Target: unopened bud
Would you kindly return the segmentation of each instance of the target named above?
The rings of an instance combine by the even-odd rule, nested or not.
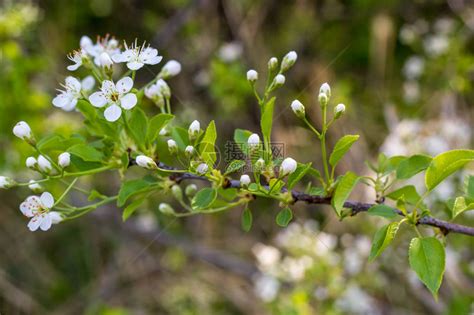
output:
[[[40,171],[45,172],[43,173],[48,173],[52,170],[52,166],[49,160],[44,157],[43,155],[39,155],[37,160]]]
[[[143,168],[150,169],[156,169],[158,168],[156,162],[151,158],[147,156],[143,155],[140,155],[136,157],[136,161],[137,165]]]
[[[70,153],[66,152],[62,153],[58,156],[58,164],[61,168],[65,168],[69,166],[70,164]]]
[[[320,93],[326,94],[327,98],[329,99],[331,96],[331,89],[329,84],[327,83],[323,83],[320,88],[320,89],[319,93],[322,94]]]
[[[200,130],[200,122],[196,120],[194,120],[190,125],[188,131],[188,135],[190,140],[192,140],[196,139],[199,134]]]
[[[195,184],[192,184],[188,185],[185,189],[185,193],[188,198],[191,198],[196,194],[197,190],[197,186]]]
[[[188,145],[185,149],[185,155],[189,158],[190,158],[194,155],[195,151],[194,147],[190,145]]]
[[[247,80],[252,83],[253,83],[258,80],[258,72],[252,69],[247,72]]]
[[[27,140],[32,139],[32,132],[30,127],[26,122],[22,121],[20,121],[14,126],[13,131],[14,135],[23,140]]]
[[[37,159],[34,157],[31,156],[26,159],[26,163],[25,163],[28,168],[33,169],[37,166]]]
[[[183,199],[183,193],[181,187],[178,185],[173,185],[171,188],[172,193],[175,198],[180,201]]]
[[[295,51],[291,51],[285,55],[282,62],[281,68],[281,72],[284,72],[288,70],[293,66],[297,59],[297,54]]]
[[[108,53],[104,52],[100,54],[99,58],[99,62],[101,66],[101,67],[109,69],[112,67],[113,63],[112,59],[111,58]]]
[[[344,104],[338,104],[334,109],[334,115],[335,119],[337,119],[343,115],[346,109]]]
[[[178,151],[178,149],[176,141],[172,139],[170,139],[167,141],[169,153],[173,155],[174,154]]]
[[[255,166],[256,170],[259,171],[263,170],[265,166],[265,160],[261,158],[260,158],[256,161]]]
[[[258,134],[254,134],[256,133],[250,135],[247,142],[248,142],[248,145],[251,150],[257,150],[260,144],[260,139],[258,135]]]
[[[175,212],[174,210],[169,204],[165,203],[161,203],[159,206],[159,211],[162,213],[167,215],[171,215],[175,214]]]
[[[320,93],[318,97],[318,100],[322,107],[325,107],[326,106],[328,102],[328,98],[326,94],[324,93]]]
[[[284,75],[280,74],[276,75],[272,83],[274,88],[276,88],[280,87],[284,84],[286,79]]]
[[[290,158],[285,158],[287,159],[284,159],[280,167],[280,176],[285,176],[294,172],[296,172],[295,171],[297,167],[297,163],[294,159]]]
[[[246,187],[250,184],[251,180],[249,176],[247,174],[243,174],[240,178],[240,183],[242,187]]]
[[[35,193],[40,193],[44,191],[44,188],[38,183],[34,180],[30,180],[29,183],[28,188],[34,192]]]
[[[208,165],[206,163],[202,163],[197,166],[196,170],[198,174],[203,175],[207,173],[209,169]]]
[[[296,116],[300,118],[304,118],[305,116],[305,108],[303,104],[298,100],[294,100],[291,104],[291,107],[293,111],[296,115]]]
[[[0,176],[0,189],[7,189],[12,187],[16,185],[16,182],[12,179],[8,177],[4,176]]]
[[[170,60],[164,65],[161,72],[164,79],[165,78],[173,77],[177,75],[181,72],[181,65],[178,61],[174,60]]]
[[[275,57],[273,57],[269,59],[268,64],[268,68],[270,72],[277,70],[278,64],[278,59]]]

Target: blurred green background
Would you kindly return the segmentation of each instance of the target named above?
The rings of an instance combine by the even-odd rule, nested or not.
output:
[[[0,174],[28,180],[32,175],[23,166],[30,149],[11,135],[12,126],[19,120],[27,120],[37,134],[69,133],[81,127],[79,116],[54,109],[50,102],[59,83],[68,75],[66,54],[77,48],[81,35],[95,36],[110,34],[121,40],[147,40],[166,60],[175,59],[183,64],[183,73],[169,81],[173,92],[173,108],[181,123],[216,120],[221,148],[232,138],[235,127],[258,131],[258,108],[244,75],[249,68],[255,68],[263,75],[268,59],[295,49],[299,57],[278,95],[274,125],[274,140],[285,144],[285,154],[318,167],[320,154],[314,141],[288,107],[294,98],[301,99],[313,121],[319,121],[316,93],[323,82],[331,83],[334,104],[345,103],[348,111],[328,137],[332,145],[343,133],[359,133],[362,137],[340,169],[369,174],[364,161],[374,159],[381,150],[389,155],[425,152],[433,155],[452,148],[473,148],[474,8],[472,1],[458,0],[375,1],[181,0],[153,1],[124,0],[18,1],[2,0],[0,10]],[[160,217],[157,204],[167,197],[159,196],[124,225],[118,208],[105,208],[73,222],[58,225],[47,233],[30,233],[17,205],[29,194],[26,188],[0,192],[0,314],[429,314],[472,314],[474,310],[474,241],[466,236],[448,235],[446,276],[437,303],[409,269],[406,254],[410,232],[402,230],[396,242],[375,263],[367,264],[371,237],[382,222],[362,214],[340,223],[325,206],[296,205],[294,222],[285,230],[273,223],[278,205],[258,200],[253,204],[254,226],[248,234],[240,229],[241,208],[215,216],[201,216],[177,220]],[[448,218],[445,202],[461,187],[463,173],[438,189],[430,201],[438,218]],[[86,184],[112,194],[118,189],[118,178],[100,178]],[[366,202],[374,199],[373,193],[361,187],[353,197]],[[158,72],[150,68],[137,78],[144,83]],[[473,226],[474,216],[468,213],[458,220]]]

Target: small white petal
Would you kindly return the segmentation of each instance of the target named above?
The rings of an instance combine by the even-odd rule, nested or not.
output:
[[[65,80],[66,86],[68,89],[72,89],[71,88],[76,91],[80,91],[81,87],[81,83],[75,78],[71,76],[68,76]]]
[[[109,94],[115,92],[116,90],[115,84],[112,81],[108,80],[103,80],[101,89],[105,94]]]
[[[49,209],[53,207],[54,203],[54,197],[48,192],[44,192],[40,197],[41,204],[45,207]]]
[[[78,100],[75,98],[71,100],[70,103],[67,104],[63,107],[61,108],[65,111],[72,111],[76,107]]]
[[[40,228],[42,231],[46,231],[49,230],[52,224],[52,219],[49,213],[46,213],[41,215],[42,219],[40,224]]]
[[[136,105],[137,101],[137,99],[136,95],[132,93],[128,93],[120,98],[120,101],[121,107],[127,110],[131,109],[132,108]]]
[[[60,94],[59,94],[53,99],[52,104],[56,107],[62,108],[63,107],[70,103],[71,98],[69,94],[67,93],[62,93]]]
[[[114,104],[110,106],[104,111],[104,116],[108,122],[113,122],[117,121],[120,117],[122,112],[120,107],[118,105]]]
[[[92,105],[99,108],[105,106],[103,105],[107,104],[107,100],[103,92],[95,92],[89,96],[89,100]]]
[[[133,87],[133,80],[129,77],[125,77],[121,79],[116,83],[116,89],[122,94],[129,92]]]
[[[28,226],[29,230],[32,231],[36,231],[40,225],[41,223],[41,222],[40,218],[35,216],[29,221]]]
[[[90,75],[83,79],[81,83],[82,87],[82,90],[87,91],[91,91],[95,84],[95,80],[92,75],[91,77]]]
[[[156,56],[152,58],[151,58],[146,61],[147,64],[151,65],[155,65],[159,63],[160,63],[163,58],[162,56]]]
[[[137,70],[143,67],[144,64],[140,62],[134,61],[127,63],[127,67],[131,70]]]
[[[72,65],[67,66],[67,70],[71,71],[75,71],[76,70],[82,65],[82,62],[77,63]]]

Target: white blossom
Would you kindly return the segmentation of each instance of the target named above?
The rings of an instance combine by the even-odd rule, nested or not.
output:
[[[65,84],[62,85],[63,89],[64,90],[58,89],[60,93],[53,99],[52,104],[56,107],[61,108],[66,111],[71,111],[75,108],[78,101],[82,96],[81,92],[91,90],[95,83],[95,81],[92,76],[85,77],[81,82],[77,79],[69,75],[65,80]]]
[[[248,142],[248,147],[249,145],[250,149],[255,149],[259,147],[260,143],[260,139],[258,134],[255,133],[250,135],[247,142]]]
[[[240,176],[240,182],[241,186],[245,187],[249,185],[251,181],[251,180],[249,176],[250,175],[244,174]]]
[[[15,185],[15,183],[11,178],[4,176],[0,176],[0,189],[7,189]]]
[[[45,172],[43,173],[48,173],[52,170],[52,166],[49,160],[44,157],[43,155],[39,155],[37,160],[40,171]]]
[[[29,196],[20,206],[20,211],[27,217],[31,218],[28,224],[28,228],[32,231],[35,231],[39,228],[44,231],[48,230],[52,224],[59,223],[62,219],[59,213],[50,210],[54,205],[54,199],[52,195],[48,192],[44,192],[40,197],[36,196]]]
[[[198,165],[196,169],[197,173],[202,175],[206,174],[209,168],[207,164],[206,163],[202,163]]]
[[[254,82],[258,80],[258,72],[252,69],[247,71],[247,80],[250,82]]]
[[[157,169],[157,165],[155,161],[151,158],[147,156],[143,155],[140,155],[136,157],[136,161],[137,165],[143,168],[150,169]]]
[[[174,77],[174,76],[178,75],[181,71],[181,65],[178,61],[174,60],[170,60],[164,65],[161,72],[164,78]]]
[[[21,121],[14,126],[13,131],[14,135],[21,139],[26,140],[31,138],[32,136],[32,132],[30,127],[26,122],[22,121]]]
[[[71,65],[67,66],[67,70],[71,71],[75,71],[76,70],[83,64],[84,60],[86,60],[89,58],[86,51],[83,49],[79,49],[81,50],[74,51],[70,54],[67,57],[74,63]]]
[[[69,166],[70,164],[70,157],[71,159],[70,153],[66,152],[62,152],[58,157],[58,165],[63,168],[65,168]]]
[[[162,60],[162,56],[158,56],[158,50],[149,46],[145,48],[145,43],[142,44],[142,46],[138,46],[136,41],[129,48],[125,42],[125,50],[119,54],[112,55],[112,60],[117,63],[126,62],[127,66],[130,70],[137,70],[141,68],[146,64],[151,65],[156,65]]]
[[[102,83],[101,91],[95,92],[89,96],[89,100],[93,106],[100,108],[108,105],[104,112],[104,116],[107,121],[113,122],[119,119],[122,113],[122,109],[129,110],[133,108],[137,103],[137,96],[133,93],[129,93],[133,86],[133,80],[129,77],[124,77],[115,84],[111,81],[105,79]]]
[[[295,100],[291,103],[291,107],[293,111],[298,117],[303,118],[305,115],[305,108],[303,104],[298,100]]]
[[[26,159],[26,167],[30,168],[32,169],[36,167],[37,163],[37,159],[35,157],[31,156]]]
[[[190,125],[188,129],[188,134],[191,139],[193,139],[197,137],[200,131],[200,123],[198,120],[194,120]]]
[[[106,53],[111,59],[116,55],[120,54],[119,42],[115,38],[107,36],[98,39],[95,45],[90,38],[86,36],[83,36],[80,41],[80,45],[82,50],[89,56],[93,58],[95,65],[100,66],[104,66],[101,61],[101,54]]]
[[[293,159],[291,158],[288,158],[284,159],[281,165],[280,170],[281,176],[285,176],[292,173],[296,170],[297,166],[297,162]]]
[[[101,67],[106,68],[111,68],[113,64],[113,60],[111,58],[108,53],[104,52],[102,52],[99,57],[99,62]]]

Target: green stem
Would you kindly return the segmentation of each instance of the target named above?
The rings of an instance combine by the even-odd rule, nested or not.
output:
[[[77,181],[78,179],[79,178],[75,178],[69,185],[63,193],[56,201],[53,206],[53,207],[59,203],[60,203],[73,187]]]
[[[304,117],[303,120],[305,123],[310,129],[312,131],[316,134],[318,138],[321,138],[321,134],[317,131],[307,119],[308,118]]]
[[[327,120],[327,106],[324,106],[323,111],[323,128],[322,130],[320,140],[321,138],[321,148],[323,164],[327,185],[328,187],[330,184],[330,178],[328,165],[327,161],[326,142],[326,134],[327,128],[326,124]]]
[[[111,197],[105,198],[105,199],[99,202],[86,206],[74,209],[75,212],[81,212],[74,215],[64,218],[63,221],[65,221],[77,218],[103,205],[111,202],[117,200],[118,196],[113,196]],[[68,210],[70,209],[56,207],[58,208],[56,209],[64,210]]]

